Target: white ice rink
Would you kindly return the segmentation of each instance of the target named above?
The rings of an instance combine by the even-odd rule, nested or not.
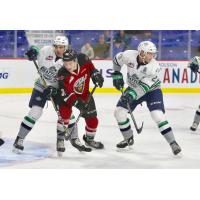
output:
[[[144,120],[144,127],[143,132],[139,135],[135,134],[135,144],[132,149],[119,152],[114,145],[123,139],[118,129],[117,125],[113,116],[115,105],[119,98],[119,94],[96,94],[95,98],[97,106],[99,119],[100,122],[96,138],[96,140],[101,140],[105,146],[105,150],[94,150],[90,153],[80,153],[72,147],[70,143],[66,141],[66,151],[62,158],[58,158],[55,151],[56,135],[56,115],[50,103],[47,108],[44,109],[44,113],[42,117],[28,136],[25,142],[25,149],[23,154],[17,155],[11,152],[13,142],[17,134],[21,121],[29,110],[28,103],[30,95],[18,94],[20,95],[0,95],[0,117],[1,131],[7,143],[0,148],[0,167],[3,168],[81,168],[137,168],[141,169],[146,168],[200,168],[200,133],[200,129],[196,134],[192,134],[189,129],[193,119],[195,110],[200,103],[200,94],[165,94],[164,97],[167,117],[174,131],[175,136],[183,151],[181,156],[173,157],[170,147],[161,135],[151,118],[145,104],[136,108],[135,115],[139,125]],[[84,133],[84,121],[82,120],[78,123],[79,129],[79,133],[81,140]],[[77,110],[74,111],[78,114]]]

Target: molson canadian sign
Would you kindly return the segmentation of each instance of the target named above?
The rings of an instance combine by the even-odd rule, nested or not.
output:
[[[181,61],[175,62],[168,62],[163,61],[159,63],[162,68],[162,81],[163,83],[166,87],[171,85],[172,83],[174,88],[174,86],[177,86],[181,87],[192,86],[199,86],[200,80],[200,74],[196,74],[194,73],[189,69],[187,67],[188,62],[179,62]]]
[[[31,92],[34,85],[34,82],[38,76],[35,68],[33,63],[25,59],[0,59],[0,93],[24,93]],[[193,93],[200,92],[200,74],[194,74],[187,66],[189,61],[159,61],[162,70],[159,76],[162,83],[162,87],[164,92],[171,93]],[[93,60],[95,67],[103,74],[104,78],[104,84],[103,88],[98,88],[96,92],[105,93],[113,93],[118,91],[114,88],[113,89],[112,79],[111,75],[113,71],[112,68],[112,60]],[[126,79],[126,67],[121,68],[124,75],[124,79]],[[92,82],[90,87],[93,87]]]
[[[162,69],[160,76],[162,82],[162,86],[166,92],[200,92],[200,74],[196,73],[198,74],[193,73],[188,67],[188,61],[160,61],[159,63]]]

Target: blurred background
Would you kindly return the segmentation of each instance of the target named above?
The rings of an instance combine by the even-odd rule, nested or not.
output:
[[[30,45],[36,45],[40,47],[47,45],[51,45],[54,38],[58,35],[64,35],[68,37],[71,48],[84,53],[88,55],[92,59],[110,59],[119,52],[129,49],[136,49],[139,43],[144,40],[149,40],[155,43],[158,49],[158,60],[187,60],[196,55],[200,54],[200,30],[124,30],[111,30],[113,31],[105,30],[53,30],[55,31],[49,30],[42,31],[36,30],[0,30],[0,58],[21,58],[25,57],[25,52]]]

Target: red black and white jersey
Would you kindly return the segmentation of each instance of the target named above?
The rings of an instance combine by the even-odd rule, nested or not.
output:
[[[96,70],[93,64],[89,58],[84,54],[78,54],[77,60],[78,60],[77,70],[71,73],[67,70],[66,70],[64,66],[58,71],[58,77],[59,87],[61,91],[61,95],[66,97],[64,100],[68,106],[69,105],[70,105],[79,98],[84,101],[87,101],[89,94],[89,90],[90,80],[92,73]]]

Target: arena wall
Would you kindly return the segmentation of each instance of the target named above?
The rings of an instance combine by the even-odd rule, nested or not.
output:
[[[2,94],[9,93],[7,94],[18,93],[30,93],[32,90],[35,81],[38,76],[35,68],[33,63],[25,59],[0,59],[0,93]],[[160,67],[161,65],[162,70],[160,74],[160,77],[162,81],[162,86],[163,92],[168,93],[200,93],[200,86],[199,88],[200,80],[200,75],[192,73],[190,69],[187,68],[188,61],[159,61]],[[111,76],[112,70],[112,60],[93,60],[94,65],[101,71],[105,79],[104,88],[98,88],[97,92],[102,93],[116,93],[117,91],[112,85],[112,80]],[[126,75],[126,69],[124,66],[123,71]]]

